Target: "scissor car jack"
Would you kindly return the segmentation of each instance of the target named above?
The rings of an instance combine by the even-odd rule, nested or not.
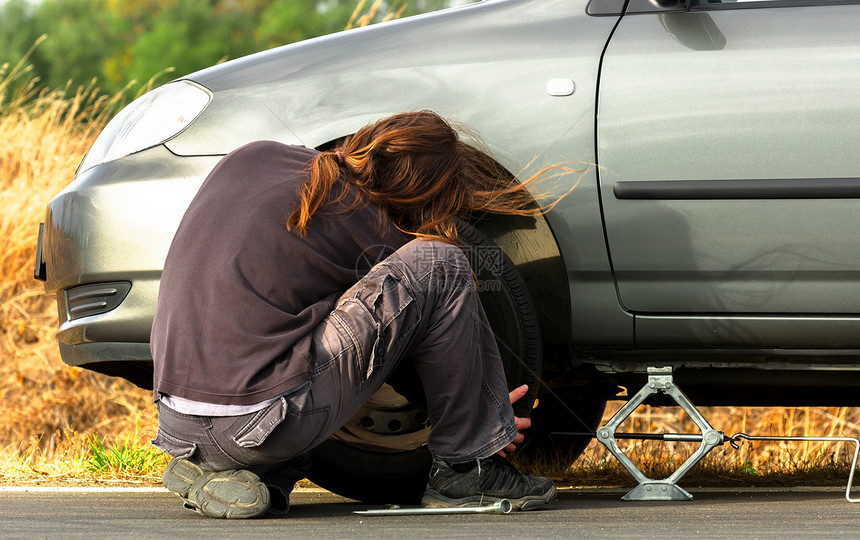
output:
[[[648,381],[604,426],[600,427],[594,435],[639,483],[635,488],[621,498],[628,501],[652,501],[691,500],[693,496],[676,484],[682,477],[714,448],[727,442],[737,449],[739,439],[754,441],[807,441],[850,442],[854,444],[854,453],[845,494],[846,499],[850,502],[860,502],[860,499],[852,499],[850,493],[860,450],[860,439],[849,437],[800,437],[778,436],[754,436],[738,433],[729,437],[722,432],[715,430],[674,383],[671,367],[648,367]],[[668,477],[659,481],[645,476],[618,446],[615,439],[645,439],[671,441],[700,442],[699,448]],[[673,399],[690,417],[700,430],[700,434],[672,433],[651,434],[647,433],[616,433],[618,428],[630,414],[649,397],[655,394],[663,394]]]

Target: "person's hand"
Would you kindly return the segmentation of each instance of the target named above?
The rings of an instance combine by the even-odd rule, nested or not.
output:
[[[531,422],[530,418],[515,417],[515,426],[518,433],[511,443],[509,444],[501,450],[496,453],[502,457],[505,457],[516,450],[517,446],[523,442],[525,438],[521,431],[531,426]],[[526,395],[528,391],[528,385],[523,385],[511,391],[509,395],[510,403],[513,404]]]

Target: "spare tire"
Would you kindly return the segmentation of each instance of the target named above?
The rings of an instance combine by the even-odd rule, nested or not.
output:
[[[308,477],[318,485],[342,496],[373,503],[415,503],[420,499],[426,485],[431,459],[426,443],[429,428],[426,415],[385,384],[350,421],[327,441],[312,451],[313,463]],[[542,353],[541,339],[533,303],[523,280],[512,263],[500,248],[472,225],[462,222],[457,225],[460,237],[478,281],[480,297],[499,346],[509,387],[514,388],[524,383],[529,384],[529,393],[515,405],[517,416],[527,416],[531,411],[540,378]]]

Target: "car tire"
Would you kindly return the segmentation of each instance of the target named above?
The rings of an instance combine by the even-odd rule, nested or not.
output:
[[[480,298],[498,342],[509,387],[514,388],[524,383],[529,385],[529,393],[515,404],[515,415],[528,416],[531,412],[540,379],[542,354],[541,338],[534,306],[524,281],[504,252],[475,227],[465,222],[459,222],[458,232],[478,281]],[[408,450],[399,451],[388,448],[374,448],[372,443],[379,441],[379,434],[365,432],[362,441],[361,426],[374,423],[355,418],[330,439],[312,451],[313,462],[309,477],[317,485],[343,496],[372,503],[415,503],[420,500],[426,485],[431,459],[426,443]],[[365,418],[383,414],[382,407],[365,411]],[[414,431],[403,436],[415,436]]]

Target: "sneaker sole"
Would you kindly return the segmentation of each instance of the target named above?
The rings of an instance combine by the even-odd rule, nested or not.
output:
[[[256,517],[266,514],[271,506],[269,492],[257,475],[245,470],[217,471],[207,471],[183,459],[172,459],[165,470],[163,477],[163,483],[166,488],[177,495],[197,512],[210,517],[233,519],[243,519]]]
[[[456,499],[449,498],[442,495],[437,492],[428,489],[425,493],[422,499],[422,505],[429,508],[439,508],[472,507],[489,505],[503,499],[502,497],[496,497],[485,495],[477,495]],[[513,510],[522,511],[528,511],[543,508],[556,498],[557,488],[553,485],[551,490],[541,495],[532,495],[514,499],[507,499],[511,504]]]

